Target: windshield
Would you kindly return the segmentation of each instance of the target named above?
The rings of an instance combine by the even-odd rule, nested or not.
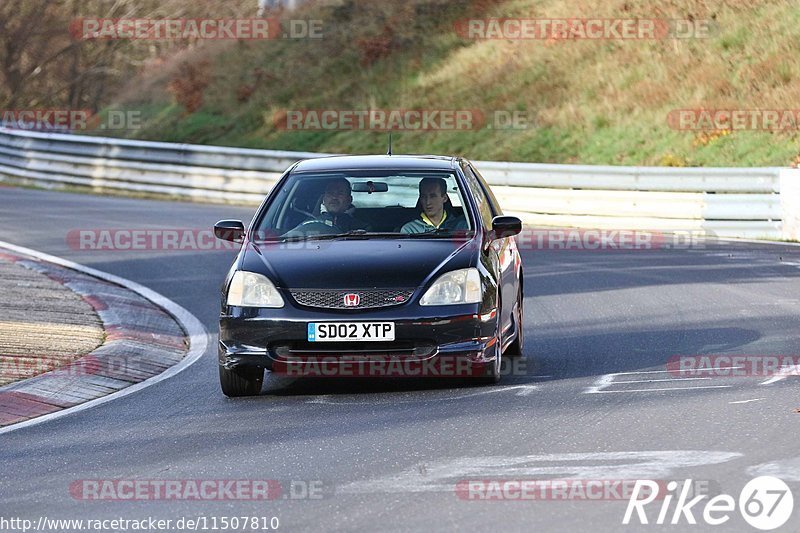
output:
[[[290,175],[259,220],[254,236],[255,240],[296,240],[346,237],[353,238],[366,238],[380,236],[391,238],[447,238],[468,236],[472,230],[472,223],[465,207],[464,194],[453,172],[435,171],[416,172],[404,171],[353,171],[347,172],[301,173]]]

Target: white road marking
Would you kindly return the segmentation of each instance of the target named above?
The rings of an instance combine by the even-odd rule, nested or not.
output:
[[[624,372],[620,372],[612,374],[608,374],[611,375],[627,375],[650,374],[666,374],[671,373],[671,371],[665,370],[658,370],[656,371],[644,371]]]
[[[671,374],[680,373],[680,370],[659,370],[657,371],[644,371],[624,372],[620,372],[609,375],[627,375],[650,374]],[[731,370],[745,368],[741,366],[737,366],[735,367],[721,367],[726,370],[730,369]]]
[[[592,393],[620,393],[643,392],[669,391],[680,390],[714,389],[721,388],[730,388],[730,385],[720,385],[718,386],[708,386],[686,387],[651,388],[649,389],[637,389],[615,390],[600,390]]]
[[[392,493],[453,492],[459,481],[474,479],[501,478],[524,479],[546,478],[601,479],[666,479],[675,475],[676,470],[723,463],[742,457],[741,453],[718,451],[688,450],[565,453],[513,456],[487,456],[448,458],[413,465],[396,474],[388,474],[376,478],[352,482],[337,489],[337,493]]]
[[[796,376],[800,375],[800,366],[796,365],[786,367],[781,370],[773,376],[759,384],[763,385],[768,385],[782,380],[790,376]]]
[[[786,481],[800,482],[800,457],[786,459],[755,465],[747,469],[747,474],[753,477],[762,476],[774,476]]]
[[[729,404],[744,404],[763,400],[765,398],[759,398],[757,399],[751,399],[747,400],[733,401],[729,402]]]
[[[696,380],[708,380],[712,377],[696,377],[657,379],[635,380],[615,381],[615,377],[620,376],[632,376],[640,374],[673,374],[674,371],[653,371],[625,372],[606,374],[597,378],[592,386],[587,387],[584,391],[585,394],[620,393],[657,392],[680,390],[729,388],[732,385],[700,385],[689,387],[678,387],[638,389],[605,390],[613,385],[621,384],[642,383],[677,382],[682,382]]]
[[[329,400],[335,396],[331,395],[321,395],[314,398],[308,400],[304,403],[315,404],[338,404],[338,402],[333,402]]]
[[[521,385],[519,386],[512,386],[507,388],[506,390],[514,389],[515,388],[519,390],[515,395],[518,396],[527,396],[533,393],[538,387],[529,385]]]
[[[456,400],[483,395],[517,390],[516,396],[528,396],[539,388],[535,385],[515,385],[513,386],[497,387],[489,388],[477,392],[467,393],[463,393],[452,396],[437,398],[432,401],[449,401]],[[313,404],[342,405],[374,405],[376,402],[374,398],[369,400],[349,401],[336,400],[337,395],[324,395],[309,399],[304,403]],[[398,404],[426,402],[432,399],[428,397],[418,397],[406,400],[395,399],[391,397],[381,398],[384,403]]]
[[[757,244],[763,244],[779,246],[796,247],[800,246],[800,243],[779,241],[766,240],[750,239],[743,239],[732,237],[714,237],[714,240],[724,242],[752,243]]]
[[[690,378],[684,378],[662,379],[634,380],[616,381],[615,380],[614,384],[636,383],[644,383],[667,382],[683,381],[698,380],[708,380],[713,378],[707,377],[694,377]]]
[[[0,241],[0,247],[22,255],[26,255],[84,273],[124,287],[151,301],[174,317],[184,330],[190,343],[188,352],[180,362],[161,373],[146,380],[132,385],[112,394],[72,407],[25,421],[0,429],[0,434],[8,433],[89,409],[134,393],[178,374],[199,360],[209,346],[209,334],[200,321],[186,309],[156,292],[135,282],[64,259],[23,247]]]
[[[778,299],[773,301],[767,302],[756,302],[748,304],[749,307],[756,306],[774,306],[791,305],[795,305],[800,304],[800,300],[796,299]]]
[[[600,393],[604,389],[612,384],[614,379],[614,376],[619,374],[607,374],[598,378],[593,386],[587,388],[583,393],[589,394]]]

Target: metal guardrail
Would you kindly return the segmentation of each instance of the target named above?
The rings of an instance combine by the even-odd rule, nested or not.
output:
[[[477,161],[475,165],[491,185],[505,211],[521,216],[527,224],[595,228],[711,231],[720,236],[797,240],[800,223],[800,170],[773,168],[682,168],[561,165]],[[203,201],[258,204],[287,167],[298,160],[326,156],[331,154],[261,150],[130,140],[14,130],[0,128],[0,180],[55,188],[72,186],[183,197]]]

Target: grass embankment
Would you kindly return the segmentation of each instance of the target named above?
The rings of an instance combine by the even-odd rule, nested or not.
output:
[[[418,0],[414,1],[377,0],[324,7],[309,7],[292,16],[324,20],[324,38],[205,44],[144,70],[115,105],[143,111],[143,127],[127,134],[147,139],[278,149],[352,153],[383,153],[387,139],[383,133],[358,131],[284,131],[274,125],[274,118],[287,109],[481,109],[490,116],[496,110],[524,112],[530,118],[527,129],[405,132],[396,136],[396,152],[465,154],[473,159],[595,164],[694,166],[786,166],[797,158],[800,142],[797,130],[785,133],[734,131],[723,135],[678,131],[669,127],[666,116],[674,109],[800,109],[800,13],[794,0],[729,0],[712,3],[699,0],[642,1],[638,0]],[[465,40],[454,31],[454,22],[469,17],[715,19],[716,27],[709,38],[649,40]]]

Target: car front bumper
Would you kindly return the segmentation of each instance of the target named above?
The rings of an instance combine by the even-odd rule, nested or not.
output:
[[[219,364],[227,368],[254,367],[292,376],[459,377],[485,374],[486,368],[493,365],[499,348],[497,336],[497,315],[495,310],[482,313],[478,305],[445,306],[428,308],[410,305],[402,308],[362,311],[356,313],[321,310],[308,310],[291,307],[274,309],[229,308],[230,313],[220,318]],[[309,342],[307,336],[309,322],[395,322],[395,340],[380,342]]]

